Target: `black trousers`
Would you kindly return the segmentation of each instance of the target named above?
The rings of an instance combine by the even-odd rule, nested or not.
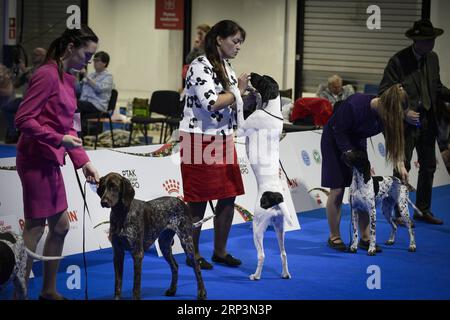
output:
[[[435,149],[437,128],[432,109],[428,111],[422,111],[421,120],[421,126],[417,128],[411,125],[405,123],[405,166],[408,172],[411,170],[411,160],[414,148],[416,149],[419,166],[420,165],[417,185],[416,200],[416,205],[423,213],[427,213],[431,212],[432,189],[434,176],[436,169],[436,158]],[[399,177],[399,173],[394,170],[394,175]]]
[[[78,112],[80,112],[81,119],[82,135],[83,136],[87,135],[88,130],[88,126],[87,119],[92,118],[92,117],[100,112],[91,102],[80,100],[78,100],[77,104]]]

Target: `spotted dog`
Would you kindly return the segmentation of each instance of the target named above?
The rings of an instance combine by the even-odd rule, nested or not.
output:
[[[410,238],[409,249],[410,252],[416,252],[415,236],[408,210],[408,189],[398,178],[389,176],[385,177],[375,176],[371,178],[370,169],[370,164],[366,153],[362,151],[351,151],[345,155],[345,162],[353,168],[353,173],[352,182],[350,188],[350,199],[352,219],[352,242],[350,248],[350,252],[356,253],[358,242],[358,212],[366,212],[369,214],[370,228],[370,242],[368,250],[368,255],[375,255],[376,250],[375,246],[376,240],[376,207],[381,206],[383,214],[386,219],[390,224],[392,228],[389,240],[385,243],[388,245],[394,245],[397,228],[395,221],[394,206],[398,205],[401,216],[407,226]]]
[[[240,95],[236,88],[232,89],[236,99],[237,120],[238,128],[236,132],[238,136],[246,136],[246,151],[257,181],[258,189],[253,220],[253,232],[258,261],[255,273],[250,275],[250,280],[260,280],[265,256],[263,246],[264,234],[268,226],[272,224],[276,232],[281,255],[282,269],[282,279],[291,279],[288,268],[287,257],[284,242],[284,220],[290,225],[294,224],[282,194],[282,186],[279,174],[279,143],[283,127],[283,120],[281,110],[281,103],[278,84],[274,79],[266,75],[262,76],[252,72],[251,83],[253,88],[253,94],[256,94],[258,103],[257,108],[248,118],[244,120],[243,111],[243,103]]]
[[[15,297],[18,299],[23,300],[28,298],[25,276],[28,256],[32,258],[45,261],[62,259],[64,257],[45,257],[34,253],[25,247],[23,237],[11,232],[0,233],[0,287],[5,287],[8,283],[12,282],[15,290]]]
[[[178,266],[172,254],[171,244],[175,233],[179,237],[181,244],[189,259],[194,260],[194,270],[197,281],[197,299],[206,299],[206,292],[201,274],[200,268],[193,256],[194,250],[192,235],[193,223],[186,204],[181,200],[175,197],[161,197],[148,202],[134,199],[135,192],[129,180],[116,173],[110,173],[100,179],[97,193],[100,197],[102,207],[111,208],[110,217],[110,239],[113,247],[115,278],[115,300],[120,299],[122,286],[124,251],[130,251],[134,262],[134,272],[133,299],[141,299],[141,282],[142,264],[144,253],[158,238],[161,251],[164,257],[171,267],[172,277],[170,287],[165,291],[165,296],[174,296],[177,290],[178,272]]]

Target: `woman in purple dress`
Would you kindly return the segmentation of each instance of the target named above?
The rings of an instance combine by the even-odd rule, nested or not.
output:
[[[65,237],[70,227],[67,212],[68,207],[63,179],[60,167],[65,164],[65,154],[68,153],[76,169],[82,168],[83,173],[89,182],[98,182],[99,175],[82,147],[82,143],[73,127],[74,114],[77,107],[75,93],[75,77],[68,72],[72,69],[81,69],[85,67],[97,49],[98,38],[89,27],[83,26],[79,29],[68,29],[50,45],[45,63],[35,71],[26,94],[16,116],[16,126],[22,133],[17,146],[17,170],[22,183],[25,223],[23,235],[26,246],[34,252],[38,243],[43,234],[46,223],[48,223],[49,231],[45,242],[43,254],[47,256],[61,256]],[[56,279],[59,261],[45,261],[43,272],[43,287],[39,296],[39,300],[58,300],[65,299],[56,290]],[[32,262],[29,258],[27,266],[27,280],[30,273]]]
[[[343,102],[336,106],[332,116],[324,128],[321,141],[322,160],[322,186],[330,188],[330,193],[326,206],[327,217],[330,229],[329,246],[340,251],[345,251],[346,247],[340,236],[341,207],[345,188],[350,186],[352,177],[352,170],[344,162],[343,158],[347,152],[354,150],[367,150],[367,138],[371,137],[383,132],[386,142],[387,160],[397,167],[404,181],[409,177],[405,167],[403,149],[404,144],[403,129],[403,113],[402,104],[406,97],[401,85],[397,84],[390,87],[381,97],[356,93]],[[361,214],[359,220],[361,235],[360,247],[367,249],[369,240],[369,220],[367,214]],[[378,252],[382,251],[377,247]]]

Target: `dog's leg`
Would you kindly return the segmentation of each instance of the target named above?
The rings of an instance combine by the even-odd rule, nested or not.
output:
[[[26,300],[27,298],[27,288],[25,279],[20,277],[16,275],[13,280],[14,289],[15,291],[14,293],[15,299],[20,300]]]
[[[171,247],[171,243],[173,238],[175,234],[175,231],[168,229],[161,233],[158,239],[160,249],[165,259],[168,263],[170,267],[172,275],[172,280],[169,289],[166,290],[165,295],[168,296],[174,296],[177,290],[178,274],[178,265],[173,256]]]
[[[384,243],[387,245],[393,245],[395,242],[396,233],[398,228],[392,215],[394,204],[391,199],[387,198],[383,200],[382,205],[382,211],[384,216],[388,222],[391,226],[392,230],[389,239]]]
[[[114,296],[115,300],[119,300],[121,296],[122,284],[123,271],[124,257],[124,250],[115,246],[113,242],[114,269],[115,273],[115,292]]]
[[[132,253],[134,265],[134,273],[133,294],[133,299],[136,300],[140,300],[141,298],[141,283],[142,265],[144,253],[142,246],[138,248],[134,251]]]
[[[358,223],[359,217],[358,212],[356,209],[352,208],[351,212],[352,226],[352,240],[350,248],[350,252],[353,253],[357,253],[359,234],[358,227]]]
[[[370,236],[370,242],[368,251],[368,255],[372,256],[375,255],[376,251],[376,209],[375,204],[373,201],[370,205],[369,210],[369,216]]]
[[[407,226],[409,234],[410,242],[408,251],[413,252],[417,251],[416,250],[415,234],[414,229],[412,226],[412,221],[411,221],[408,209],[408,192],[406,187],[401,185],[399,200],[398,202],[399,208],[400,213]]]
[[[197,300],[205,300],[207,297],[207,293],[204,284],[202,276],[200,267],[197,261],[194,256],[194,247],[192,235],[192,230],[189,226],[190,223],[186,222],[187,227],[182,230],[177,231],[177,234],[180,240],[180,242],[187,256],[194,264],[194,272],[196,277],[197,283]]]
[[[255,273],[249,276],[250,280],[260,280],[265,257],[263,245],[264,234],[269,224],[270,220],[270,216],[263,213],[257,214],[257,210],[256,208],[253,223],[253,233],[254,243],[257,250],[257,260],[258,258],[257,267]]]
[[[284,220],[283,216],[277,216],[275,219],[274,225],[274,229],[276,233],[279,246],[280,250],[280,254],[282,265],[282,273],[281,277],[284,279],[291,279],[291,276],[288,269],[287,256],[285,249],[285,244],[284,240],[285,240],[284,224]]]

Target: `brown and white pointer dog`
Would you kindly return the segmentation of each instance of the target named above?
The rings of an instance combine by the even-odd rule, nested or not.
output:
[[[116,173],[110,173],[100,179],[97,194],[101,197],[101,206],[111,208],[110,219],[110,239],[113,247],[115,278],[115,300],[120,299],[122,286],[124,251],[130,251],[134,262],[134,274],[133,299],[141,299],[141,277],[144,252],[158,239],[161,252],[171,268],[172,276],[170,287],[165,292],[165,296],[174,296],[177,290],[178,272],[178,265],[173,256],[171,246],[174,235],[177,234],[188,258],[194,261],[194,270],[197,281],[197,299],[206,299],[206,292],[201,274],[200,268],[193,256],[194,250],[192,235],[193,229],[193,223],[187,205],[181,200],[175,197],[162,197],[149,201],[143,201],[134,199],[135,192],[129,180]]]

